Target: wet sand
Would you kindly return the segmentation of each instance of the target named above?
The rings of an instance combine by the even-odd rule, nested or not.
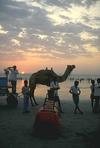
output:
[[[60,121],[62,126],[61,129],[61,135],[60,135],[55,139],[41,138],[33,136],[33,125],[37,111],[42,106],[44,98],[37,98],[37,100],[39,104],[38,106],[33,106],[33,108],[30,104],[30,113],[26,114],[23,114],[23,99],[21,98],[19,99],[19,103],[17,108],[9,108],[6,104],[6,99],[0,96],[0,148],[51,148],[96,148],[99,143],[98,136],[99,127],[100,123],[100,114],[93,114],[91,110],[90,102],[85,100],[80,102],[80,106],[84,113],[83,115],[79,114],[73,114],[73,104],[72,100],[68,101],[66,101],[62,100],[62,104],[64,112],[65,113],[61,114]]]

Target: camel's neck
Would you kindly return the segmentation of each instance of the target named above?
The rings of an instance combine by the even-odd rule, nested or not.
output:
[[[72,71],[74,69],[70,69],[68,67],[63,75],[58,77],[59,84],[60,82],[64,82],[68,77]]]

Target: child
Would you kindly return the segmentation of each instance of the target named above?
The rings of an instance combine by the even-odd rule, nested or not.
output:
[[[26,80],[24,80],[24,86],[22,87],[22,91],[24,98],[24,113],[28,113],[29,111],[29,104],[30,90],[28,85],[28,81]]]
[[[79,82],[80,81],[75,81],[73,86],[71,87],[69,91],[72,95],[73,99],[73,101],[75,105],[74,113],[76,114],[77,113],[77,109],[81,115],[82,114],[84,113],[80,110],[79,105],[79,96],[81,92],[79,86],[78,88]]]

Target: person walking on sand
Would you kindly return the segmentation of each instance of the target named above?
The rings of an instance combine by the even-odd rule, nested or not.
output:
[[[80,88],[78,87],[79,83],[79,81],[75,81],[73,87],[72,85],[69,91],[72,95],[74,104],[75,104],[74,114],[78,113],[77,112],[77,109],[81,115],[82,114],[84,113],[80,110],[79,105],[79,96],[81,92]]]
[[[96,113],[100,112],[100,78],[97,78],[97,83],[95,84],[94,91],[95,102],[94,109],[95,114]]]
[[[30,90],[28,85],[28,81],[26,80],[24,80],[24,86],[22,88],[22,93],[24,97],[24,106],[23,104],[24,108],[24,113],[28,113],[29,111],[29,102],[30,94]]]
[[[12,66],[14,67],[9,67],[6,69],[5,70],[5,71],[9,70],[10,71],[9,80],[11,82],[12,88],[12,93],[15,94],[16,94],[17,78],[18,72],[16,65]]]
[[[91,102],[92,111],[94,112],[94,105],[95,99],[94,94],[95,84],[95,80],[91,80],[91,83],[90,88],[91,92],[90,96]]]

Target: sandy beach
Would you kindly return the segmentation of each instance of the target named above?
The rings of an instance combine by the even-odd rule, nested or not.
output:
[[[30,107],[30,113],[26,114],[23,114],[23,99],[21,98],[19,99],[19,103],[17,108],[8,108],[5,97],[0,97],[0,148],[34,148],[32,147],[39,148],[56,148],[54,147],[61,148],[87,148],[91,147],[92,148],[96,148],[97,139],[98,133],[97,133],[100,123],[100,114],[92,114],[91,109],[90,102],[85,100],[85,101],[81,100],[80,106],[84,112],[84,114],[83,115],[79,114],[73,114],[73,104],[72,100],[68,101],[66,101],[62,100],[62,104],[64,112],[61,116],[60,118],[60,122],[62,126],[61,129],[61,135],[60,135],[55,139],[39,138],[32,135],[33,129],[33,125],[37,111],[42,106],[44,98],[37,98],[39,104],[40,105],[31,107],[31,104]]]

